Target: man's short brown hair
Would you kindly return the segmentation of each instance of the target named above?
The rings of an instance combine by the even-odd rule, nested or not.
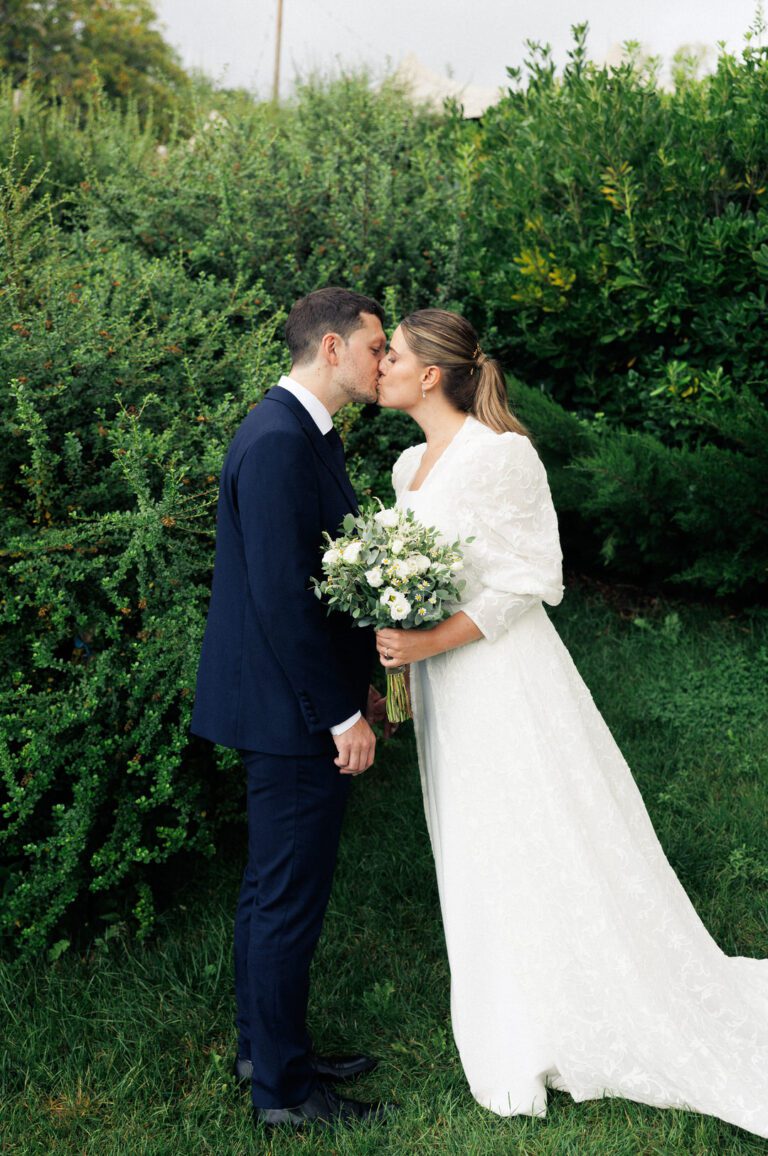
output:
[[[367,296],[340,287],[328,287],[313,292],[299,299],[294,305],[286,321],[285,336],[293,364],[300,365],[312,360],[324,335],[330,332],[337,333],[346,341],[352,333],[362,325],[361,314],[372,314],[384,323],[384,311],[377,301]]]

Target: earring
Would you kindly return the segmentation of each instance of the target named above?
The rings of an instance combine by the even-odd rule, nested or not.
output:
[[[426,392],[426,391],[423,387],[422,390],[422,398],[425,399],[427,395]]]

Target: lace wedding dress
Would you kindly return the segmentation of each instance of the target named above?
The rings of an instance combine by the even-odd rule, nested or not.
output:
[[[464,552],[467,584],[460,606],[482,630],[484,639],[413,665],[411,673],[413,709],[426,816],[434,854],[451,974],[451,1010],[455,1040],[474,1097],[500,1115],[545,1115],[548,1087],[568,1091],[576,1101],[616,1095],[659,1107],[689,1107],[768,1137],[768,961],[726,957],[707,932],[664,855],[630,771],[541,604],[561,601],[561,559],[556,518],[543,468],[529,440],[512,432],[498,435],[470,416],[416,492],[409,489],[425,447],[413,446],[400,456],[392,473],[399,505],[411,507],[421,523],[437,527],[446,541],[475,536]]]

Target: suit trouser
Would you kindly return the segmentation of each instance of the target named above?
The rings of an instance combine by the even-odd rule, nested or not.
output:
[[[310,964],[321,930],[330,893],[342,821],[351,777],[340,774],[331,754],[320,756],[286,756],[240,751],[247,773],[248,855],[235,918],[235,981],[237,1005],[238,1054],[253,1063],[252,1097],[255,1107],[293,1107],[308,1098],[316,1082],[309,1058],[311,1046],[306,1026]]]

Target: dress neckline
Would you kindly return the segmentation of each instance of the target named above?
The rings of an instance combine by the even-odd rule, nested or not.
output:
[[[409,486],[405,492],[411,494],[420,493],[432,476],[435,470],[460,439],[470,423],[474,420],[470,414],[467,414],[464,421],[432,465],[418,488],[414,489]],[[416,467],[409,480],[412,480],[417,474],[427,448],[427,443],[425,443],[419,456]]]

